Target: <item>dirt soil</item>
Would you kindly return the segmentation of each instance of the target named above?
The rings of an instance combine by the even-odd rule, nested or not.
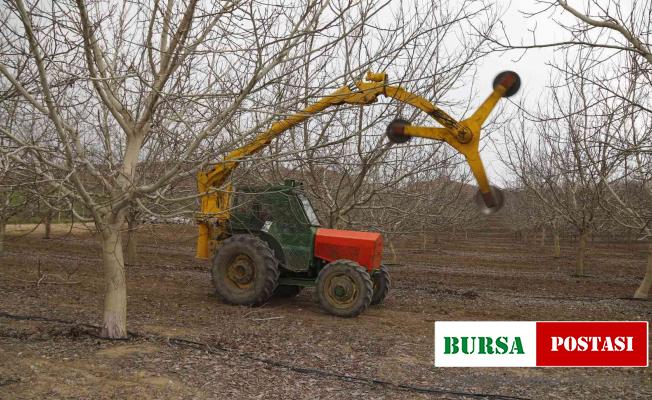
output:
[[[129,329],[135,336],[127,341],[108,341],[97,338],[95,328],[101,321],[103,278],[98,241],[88,229],[55,228],[52,239],[43,239],[39,229],[28,234],[29,227],[10,227],[4,256],[0,257],[0,399],[132,399],[214,399],[347,399],[482,398],[581,399],[652,398],[652,372],[650,368],[439,368],[433,366],[433,321],[441,320],[651,320],[652,302],[629,300],[644,273],[645,247],[635,243],[592,243],[587,261],[589,277],[573,277],[573,247],[562,247],[562,258],[552,258],[550,244],[524,243],[498,228],[427,242],[424,251],[420,237],[397,244],[399,263],[390,265],[394,285],[387,301],[356,318],[341,319],[323,313],[308,289],[293,299],[273,299],[262,307],[252,308],[222,305],[213,295],[207,264],[194,259],[194,227],[170,226],[143,227],[138,233],[139,263],[127,268]]]

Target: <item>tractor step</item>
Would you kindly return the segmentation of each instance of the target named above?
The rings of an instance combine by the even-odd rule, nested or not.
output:
[[[316,286],[316,282],[314,279],[302,278],[285,277],[281,276],[279,279],[279,285],[289,286],[312,287]]]

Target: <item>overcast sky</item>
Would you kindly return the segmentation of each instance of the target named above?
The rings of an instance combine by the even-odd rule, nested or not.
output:
[[[544,92],[549,81],[551,70],[546,64],[554,59],[555,53],[553,48],[528,50],[524,55],[521,51],[491,54],[480,63],[477,81],[477,91],[482,94],[477,100],[478,104],[484,99],[485,93],[489,93],[491,84],[495,76],[500,72],[506,70],[513,70],[521,76],[522,84],[519,93],[510,99],[520,101],[523,97],[528,104],[534,105]],[[507,34],[512,44],[531,44],[533,40],[532,33],[528,30],[535,30],[537,43],[541,44],[559,41],[566,37],[564,30],[557,25],[551,16],[568,21],[572,19],[558,11],[553,15],[550,10],[534,17],[527,18],[521,11],[531,12],[543,9],[542,5],[533,0],[517,0],[511,1],[497,0],[497,4],[504,12],[502,19]],[[491,148],[485,147],[482,154],[490,179],[501,187],[501,176],[508,174]],[[500,140],[501,132],[495,132],[496,139]]]

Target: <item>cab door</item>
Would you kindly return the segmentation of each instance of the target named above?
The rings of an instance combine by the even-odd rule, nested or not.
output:
[[[273,220],[266,221],[262,229],[276,239],[283,251],[284,257],[283,267],[289,270],[298,272],[309,270],[313,260],[314,244],[314,240],[316,228],[311,226],[306,217],[303,211],[302,206],[296,196],[288,193],[277,193],[272,212]]]

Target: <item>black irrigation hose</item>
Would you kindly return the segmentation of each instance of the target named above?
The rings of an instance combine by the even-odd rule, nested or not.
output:
[[[20,381],[17,379],[10,378],[4,379],[0,378],[0,387],[2,386],[6,386],[14,383],[18,383]]]
[[[0,312],[0,316],[8,319],[19,320],[26,320],[48,322],[53,322],[65,324],[83,326],[91,328],[99,328],[98,326],[90,324],[84,323],[79,323],[69,320],[60,319],[56,318],[43,317],[39,316],[21,315],[11,314],[3,312]]]
[[[390,389],[428,394],[450,395],[485,399],[508,400],[529,400],[523,397],[494,394],[465,392],[448,390],[443,388],[424,387],[407,384],[398,384],[379,379],[345,374],[314,368],[297,366],[290,364],[256,356],[252,354],[243,352],[235,352],[240,357],[263,363],[271,367],[286,369],[298,373],[333,378],[347,382],[361,383],[371,385],[382,386]],[[219,352],[226,353],[235,353],[231,350],[220,346],[215,346],[178,337],[167,337],[128,331],[130,337],[162,341],[173,345],[202,350],[215,354]],[[15,320],[27,320],[45,322],[51,322],[99,329],[99,326],[86,323],[79,323],[74,321],[47,317],[12,314],[0,311],[0,317]]]
[[[615,300],[638,301],[646,302],[651,300],[645,299],[641,299],[630,297],[591,297],[583,296],[585,297],[575,296],[538,296],[515,293],[511,293],[510,296],[531,299],[558,300],[587,301],[611,301]],[[418,286],[414,287],[402,286],[392,286],[392,290],[405,291],[422,291],[429,292],[433,294],[438,294],[436,288],[432,287],[426,287]],[[461,297],[466,297],[465,292],[455,293],[448,293],[444,292],[440,294]],[[484,295],[480,293],[477,293],[479,298]]]

